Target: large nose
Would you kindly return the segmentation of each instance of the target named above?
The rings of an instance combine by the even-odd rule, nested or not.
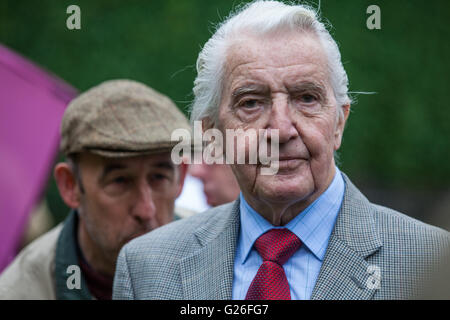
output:
[[[148,182],[143,179],[137,186],[136,195],[136,200],[132,211],[133,217],[137,220],[139,224],[149,225],[154,218],[156,213],[156,209],[155,204],[153,198],[153,193],[151,187]]]
[[[291,114],[288,97],[287,95],[282,95],[275,98],[274,97],[271,111],[269,123],[269,129],[273,130],[274,129],[278,130],[279,136],[279,143],[282,144],[294,139],[299,136],[299,134],[294,121]]]
[[[189,168],[189,173],[193,176],[203,181],[204,183],[204,181],[207,176],[207,165],[203,163],[201,164],[191,164]]]

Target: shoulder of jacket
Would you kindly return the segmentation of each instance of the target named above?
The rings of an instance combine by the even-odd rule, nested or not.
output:
[[[211,225],[217,226],[225,223],[225,221],[232,209],[234,202],[217,207],[215,207],[201,213],[196,214],[190,217],[181,219],[160,227],[152,231],[129,242],[124,248],[127,254],[148,254],[150,251],[163,252],[162,250],[169,250],[173,248],[174,252],[185,252],[197,248],[199,244],[194,234],[199,230],[199,228]]]
[[[382,236],[385,243],[388,239],[398,244],[401,243],[405,244],[408,243],[416,245],[431,246],[435,248],[440,245],[445,250],[447,250],[450,244],[450,233],[444,229],[428,224],[392,209],[380,205],[372,204],[374,210],[374,214],[378,229]]]
[[[8,267],[4,271],[0,276],[0,298],[13,299],[46,299],[53,298],[54,290],[52,289],[54,285],[54,264],[57,241],[62,228],[62,223],[48,232],[36,239],[23,249]]]
[[[33,261],[37,260],[51,256],[54,256],[59,235],[60,235],[63,225],[62,223],[36,239],[32,242],[20,252],[19,257],[21,256],[25,259],[29,261]]]
[[[344,173],[343,176],[346,183],[346,195],[351,200],[346,200],[354,206],[355,214],[352,218],[355,219],[359,217],[358,208],[368,207],[370,211],[370,217],[374,219],[378,233],[386,240],[393,240],[397,243],[414,241],[420,239],[428,239],[449,244],[450,238],[450,233],[443,229],[430,225],[390,208],[370,202],[352,182]],[[351,219],[348,223],[354,223]],[[369,220],[362,220],[365,222],[369,222]]]

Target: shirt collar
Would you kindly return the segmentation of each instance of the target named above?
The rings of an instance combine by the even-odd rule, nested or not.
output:
[[[269,230],[275,228],[287,228],[297,236],[307,248],[321,261],[323,260],[328,243],[331,234],[342,203],[345,189],[345,183],[337,166],[333,180],[325,192],[320,195],[315,201],[287,224],[281,227],[275,227],[254,210],[246,201],[242,193],[240,195],[240,212],[241,226],[240,230],[242,263],[244,264],[257,238]]]

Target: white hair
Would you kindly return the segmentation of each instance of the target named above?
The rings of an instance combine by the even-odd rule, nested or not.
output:
[[[202,120],[207,117],[216,123],[222,92],[227,49],[234,38],[243,31],[250,32],[256,35],[262,35],[281,30],[291,30],[299,32],[309,32],[317,36],[326,53],[331,85],[333,89],[337,105],[341,107],[352,102],[348,94],[348,78],[341,61],[341,56],[338,46],[323,23],[319,21],[317,11],[305,5],[289,5],[276,1],[265,1],[257,0],[246,5],[239,9],[220,24],[212,37],[208,40],[199,54],[196,65],[197,71],[197,76],[194,82],[193,92],[195,97],[191,108],[190,121]],[[342,108],[338,108],[338,116],[343,117]]]

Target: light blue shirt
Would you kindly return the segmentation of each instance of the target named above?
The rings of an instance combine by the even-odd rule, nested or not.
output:
[[[263,261],[253,245],[257,238],[269,230],[275,228],[286,228],[295,234],[302,242],[302,246],[283,266],[290,287],[291,299],[300,300],[310,299],[315,284],[318,277],[330,236],[342,203],[345,189],[345,183],[337,166],[336,173],[331,184],[324,193],[302,212],[283,227],[275,227],[254,210],[246,201],[241,192],[240,197],[240,219],[241,223],[235,258],[232,294],[232,299],[243,300],[253,279]]]

